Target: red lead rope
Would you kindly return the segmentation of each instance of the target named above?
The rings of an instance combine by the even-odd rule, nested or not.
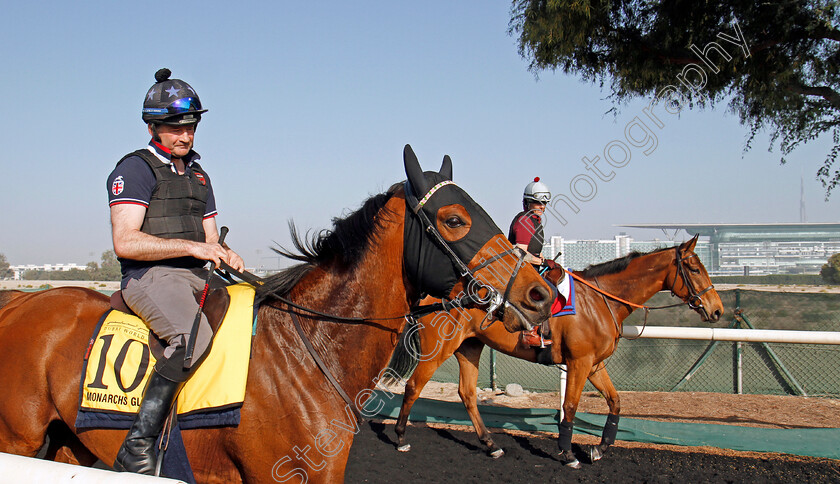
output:
[[[646,306],[630,302],[620,298],[612,294],[608,293],[593,285],[588,282],[584,279],[573,272],[569,271],[569,273],[573,278],[596,291],[601,294],[610,298],[618,302],[625,304],[634,308],[643,309],[653,309]]]

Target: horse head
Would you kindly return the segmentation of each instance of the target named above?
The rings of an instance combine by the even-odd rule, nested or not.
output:
[[[717,322],[724,312],[723,304],[710,279],[708,273],[694,250],[699,235],[695,235],[694,237],[675,248],[676,254],[673,271],[672,281],[670,289],[674,295],[678,296],[702,317],[704,321]]]
[[[462,305],[483,307],[490,316],[502,320],[507,330],[512,332],[530,328],[549,317],[553,290],[529,264],[523,262],[521,257],[486,212],[462,189],[452,182],[452,164],[449,156],[445,156],[440,170],[423,172],[411,147],[406,145],[404,151],[404,162],[407,178],[405,189],[407,207],[404,234],[404,259],[407,275],[414,289],[420,294],[427,294],[439,298],[460,301]]]

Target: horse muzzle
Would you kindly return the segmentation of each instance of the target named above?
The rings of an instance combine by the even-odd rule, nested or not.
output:
[[[504,324],[507,331],[512,332],[531,330],[535,326],[540,324],[549,318],[551,306],[556,295],[547,289],[545,285],[536,282],[526,289],[524,299],[520,302],[505,301],[503,305],[493,314]]]

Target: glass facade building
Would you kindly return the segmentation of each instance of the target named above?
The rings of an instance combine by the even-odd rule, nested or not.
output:
[[[713,275],[818,274],[821,268],[833,254],[840,253],[840,223],[794,223],[790,224],[667,224],[624,225],[625,227],[670,230],[684,230],[688,233],[680,241],[662,240],[636,240],[624,234],[603,240],[575,240],[553,235],[544,248],[543,257],[553,258],[559,252],[558,262],[568,268],[577,270],[626,255],[632,251],[645,252],[668,246],[672,246],[698,233],[701,237],[695,250],[708,271]]]

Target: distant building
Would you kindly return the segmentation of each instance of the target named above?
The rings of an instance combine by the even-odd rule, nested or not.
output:
[[[13,265],[9,267],[13,272],[13,280],[20,280],[25,272],[30,270],[57,271],[67,271],[74,269],[85,270],[88,266],[81,266],[74,263],[67,264],[55,264],[33,265],[32,264],[26,265]]]
[[[690,234],[698,234],[702,237],[708,237],[707,260],[698,252],[710,273],[719,275],[760,274],[817,274],[831,255],[840,252],[840,223],[775,223],[771,224],[651,224],[623,225],[623,227],[658,229],[663,230],[684,230]]]
[[[658,249],[673,246],[675,242],[656,239],[643,241],[637,241],[625,234],[619,234],[612,239],[594,240],[581,240],[565,239],[559,236],[552,236],[548,244],[544,246],[542,256],[553,259],[558,252],[562,254],[556,259],[562,266],[574,270],[581,270],[590,265],[596,264],[622,257],[634,251],[644,253]],[[700,240],[695,249],[702,262],[708,267],[710,257],[708,242]]]
[[[792,223],[788,224],[651,224],[623,225],[623,227],[669,230],[684,230],[691,235],[698,234],[702,237],[698,242],[695,250],[706,268],[712,275],[817,274],[832,254],[840,253],[840,223]],[[676,242],[656,239],[652,240],[637,241],[623,233],[610,239],[600,240],[573,240],[553,235],[543,250],[544,257],[553,258],[558,251],[563,254],[557,259],[563,266],[573,269],[582,269],[589,265],[607,261],[626,255],[632,251],[645,252],[668,246],[673,246]]]

